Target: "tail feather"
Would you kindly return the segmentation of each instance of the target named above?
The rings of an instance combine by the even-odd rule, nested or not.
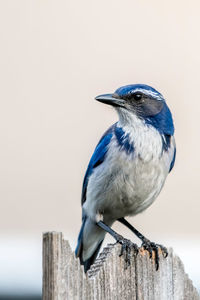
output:
[[[93,222],[92,222],[85,216],[84,218],[83,216],[82,224],[78,238],[78,241],[77,246],[75,252],[76,257],[79,257],[80,261],[81,264],[84,265],[84,271],[87,272],[90,268],[90,267],[94,262],[99,252],[101,246],[104,239],[105,232],[101,229]],[[83,259],[85,253],[89,253],[89,255],[87,255],[87,258]]]
[[[85,273],[89,270],[91,266],[95,261],[96,258],[98,254],[100,249],[103,242],[102,240],[100,243],[93,254],[90,258],[83,262],[81,263],[84,265],[84,269]]]
[[[82,249],[83,245],[82,243],[83,237],[83,233],[85,225],[87,218],[85,215],[82,219],[82,224],[78,237],[77,248],[76,246],[75,253],[76,257],[80,257],[81,259],[82,255]]]

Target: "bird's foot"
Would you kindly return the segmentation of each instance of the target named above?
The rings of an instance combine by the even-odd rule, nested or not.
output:
[[[134,249],[136,256],[138,253],[138,246],[130,241],[131,240],[126,239],[120,235],[117,235],[116,238],[116,242],[121,244],[121,251],[119,256],[123,256],[121,255],[125,254],[125,261],[128,267],[130,265],[131,255],[131,250]]]
[[[149,252],[150,256],[151,259],[152,257],[152,253],[154,250],[155,254],[155,260],[156,272],[159,268],[159,247],[161,251],[164,258],[165,258],[169,255],[168,254],[167,248],[159,244],[157,244],[145,238],[143,241],[142,246],[143,248]]]

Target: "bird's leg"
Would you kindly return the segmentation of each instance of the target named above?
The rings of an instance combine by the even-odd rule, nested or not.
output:
[[[116,242],[121,244],[122,246],[120,256],[122,256],[124,252],[125,254],[125,260],[128,265],[130,265],[130,254],[132,247],[135,251],[137,255],[138,251],[138,249],[137,245],[133,243],[129,240],[124,238],[124,237],[120,235],[103,222],[101,221],[100,221],[96,223],[97,225],[111,235],[116,241]]]
[[[158,270],[159,266],[159,254],[158,252],[159,248],[161,249],[162,253],[165,258],[168,256],[168,252],[166,248],[166,247],[163,246],[159,244],[152,242],[145,237],[135,228],[126,220],[123,218],[121,218],[117,220],[120,222],[130,229],[138,238],[142,240],[142,247],[149,252],[150,256],[151,259],[152,255],[152,251],[155,251],[155,256],[156,270]]]

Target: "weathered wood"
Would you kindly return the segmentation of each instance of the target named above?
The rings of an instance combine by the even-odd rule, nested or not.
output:
[[[135,256],[134,249],[131,254],[131,265],[127,266],[123,257],[118,257],[122,246],[109,244],[102,252],[99,257],[86,275],[85,275],[82,267],[72,251],[68,242],[63,239],[62,233],[52,232],[48,232],[43,234],[43,300],[77,300],[81,299],[86,300],[122,300],[120,299],[133,300],[199,300],[200,298],[191,281],[185,273],[183,265],[180,259],[173,253],[172,249],[169,249],[169,255],[165,260],[160,253],[160,266],[158,271],[155,271],[155,263],[154,259],[149,259],[149,254],[141,248],[138,255]]]

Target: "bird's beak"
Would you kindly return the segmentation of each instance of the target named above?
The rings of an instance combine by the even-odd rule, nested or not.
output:
[[[123,107],[125,103],[125,100],[118,98],[117,98],[115,94],[102,94],[104,95],[100,95],[96,97],[95,96],[95,100],[96,100],[103,103],[114,106],[118,106]]]

